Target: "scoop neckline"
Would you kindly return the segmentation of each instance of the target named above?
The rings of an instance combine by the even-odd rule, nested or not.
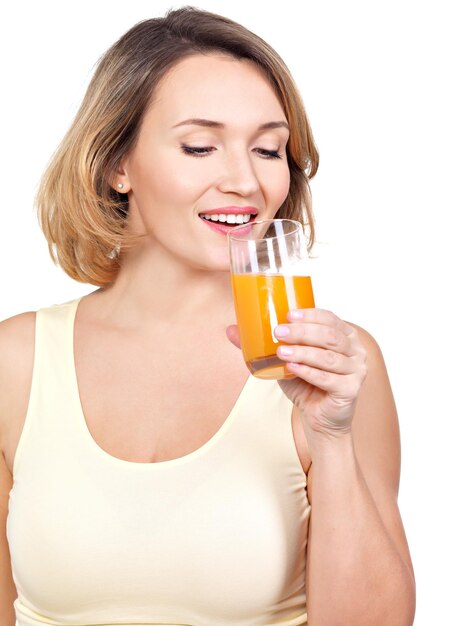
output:
[[[85,440],[101,457],[110,462],[125,467],[132,467],[140,470],[150,468],[159,468],[176,466],[185,464],[201,456],[212,448],[223,436],[229,429],[241,409],[244,400],[252,383],[256,379],[250,372],[238,396],[227,417],[213,436],[198,448],[187,454],[173,459],[153,462],[139,462],[122,459],[111,454],[105,450],[97,443],[88,427],[81,400],[75,361],[75,320],[79,304],[83,297],[83,295],[70,303],[71,308],[66,331],[67,337],[67,348],[69,377],[72,389],[72,400],[80,429]]]

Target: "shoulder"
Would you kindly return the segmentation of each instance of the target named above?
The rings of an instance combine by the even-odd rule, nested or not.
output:
[[[372,390],[371,382],[377,383],[380,382],[388,387],[388,376],[385,362],[381,347],[376,339],[372,334],[362,327],[352,322],[346,321],[346,323],[355,330],[357,338],[365,352],[367,371],[367,377],[362,389],[362,396],[367,394]]]
[[[367,375],[362,387],[358,403],[358,409],[365,409],[366,405],[370,407],[374,406],[374,401],[381,403],[382,407],[386,407],[385,416],[389,424],[397,422],[396,409],[384,356],[381,348],[378,342],[373,335],[363,328],[351,322],[345,322],[350,326],[354,328],[357,334],[357,338],[365,351],[367,371]],[[363,411],[359,410],[359,416],[363,415]],[[369,410],[369,417],[372,417]]]
[[[3,440],[10,421],[19,412],[26,409],[32,375],[34,355],[35,329],[35,322],[36,316],[35,312],[25,312],[7,319],[0,322],[0,442],[3,450]]]
[[[395,414],[395,407],[393,402],[390,402],[393,398],[385,362],[381,348],[378,342],[372,334],[362,327],[347,320],[346,324],[353,328],[356,334],[358,340],[365,352],[367,368],[367,375],[362,387],[359,399],[359,409],[366,399],[370,400],[376,397],[380,397],[382,401],[389,409],[388,414]]]
[[[35,324],[36,312],[25,312],[6,319],[0,322],[0,371],[17,362],[22,360],[24,353],[33,349],[34,345]]]
[[[360,342],[369,355],[369,354],[377,356],[382,354],[380,347],[377,341],[372,334],[362,327],[356,324],[346,320],[346,324],[354,328],[358,336]]]

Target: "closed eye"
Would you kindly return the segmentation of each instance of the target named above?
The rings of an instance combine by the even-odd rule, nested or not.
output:
[[[211,147],[193,147],[182,144],[181,149],[184,154],[186,154],[198,157],[203,157],[207,156],[217,148]],[[269,159],[281,159],[282,157],[277,150],[268,150],[260,148],[255,149],[262,157]]]
[[[195,156],[206,156],[216,148],[208,147],[191,147],[183,144],[181,147],[183,153]]]
[[[261,154],[267,158],[281,159],[282,158],[278,151],[272,150],[274,151],[262,149],[257,149]]]

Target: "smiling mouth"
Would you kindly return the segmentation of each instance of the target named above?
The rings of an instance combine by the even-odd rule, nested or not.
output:
[[[202,213],[198,216],[205,221],[215,224],[219,224],[230,227],[233,227],[249,223],[255,221],[257,214],[240,214],[236,215],[232,214],[217,214],[211,215]]]

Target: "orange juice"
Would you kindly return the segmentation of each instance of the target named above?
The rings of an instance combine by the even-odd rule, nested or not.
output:
[[[274,328],[279,324],[286,323],[288,310],[303,308],[313,308],[315,304],[310,276],[292,276],[255,274],[245,273],[243,274],[232,274],[232,283],[235,307],[243,355],[249,369],[257,378],[270,379],[291,378],[295,375],[287,370],[284,363],[276,356],[276,348],[283,343],[274,336]]]

